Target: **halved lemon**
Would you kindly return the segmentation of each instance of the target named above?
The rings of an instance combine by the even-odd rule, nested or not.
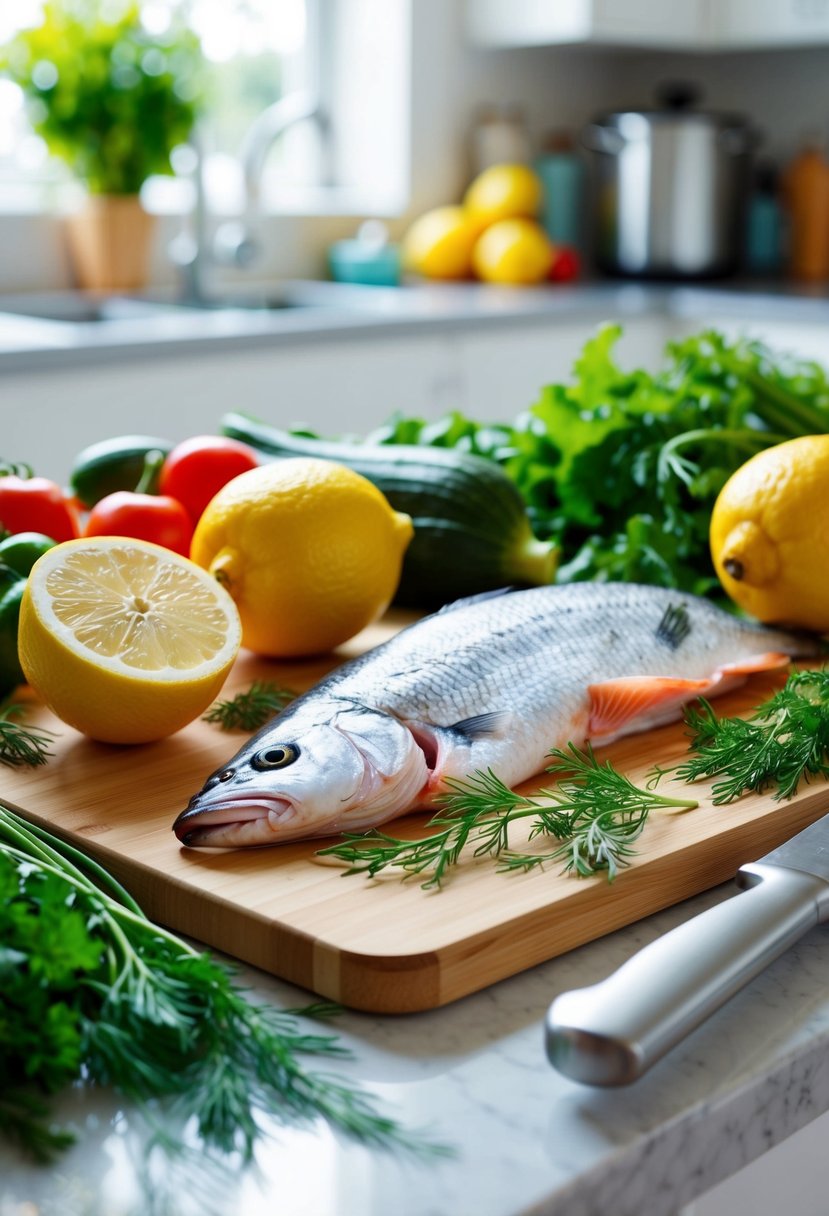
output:
[[[36,562],[30,574],[21,605],[18,640],[20,660],[25,677],[48,707],[63,721],[96,740],[115,743],[140,743],[166,737],[198,717],[217,695],[233,663],[242,640],[239,614],[230,596],[210,575],[187,559],[152,543],[116,537],[96,537],[69,541],[50,549]]]

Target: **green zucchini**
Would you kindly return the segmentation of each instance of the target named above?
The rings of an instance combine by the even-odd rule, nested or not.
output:
[[[173,441],[145,435],[126,435],[98,442],[87,447],[76,456],[70,474],[70,485],[75,496],[85,508],[90,508],[108,494],[121,490],[134,490],[141,479],[147,454],[152,451],[160,451],[166,456],[174,446]]]
[[[545,585],[554,579],[558,554],[554,545],[534,538],[523,499],[500,467],[482,458],[451,450],[412,445],[371,445],[327,441],[294,435],[235,412],[223,415],[221,433],[240,440],[271,458],[317,457],[342,463],[366,477],[380,489],[394,509],[411,515],[415,531],[405,556],[395,604],[432,609],[459,598],[507,586]]]

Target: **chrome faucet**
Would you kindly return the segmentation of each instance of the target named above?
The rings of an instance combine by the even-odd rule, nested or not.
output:
[[[256,217],[260,213],[262,176],[267,156],[274,143],[290,128],[304,121],[314,121],[324,137],[329,131],[329,121],[316,94],[297,90],[278,100],[259,114],[246,133],[240,152],[244,189],[244,205],[241,219],[226,221],[219,225],[212,240],[208,236],[208,211],[205,193],[201,141],[197,133],[191,140],[195,153],[193,176],[195,196],[188,229],[179,234],[169,246],[170,257],[181,272],[183,302],[193,305],[207,306],[211,303],[205,283],[207,269],[211,265],[245,268],[254,264],[262,250],[255,234]]]

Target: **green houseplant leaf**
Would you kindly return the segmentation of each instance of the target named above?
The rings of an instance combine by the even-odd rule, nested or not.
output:
[[[149,175],[171,172],[170,155],[173,148],[187,140],[200,107],[201,55],[198,37],[186,27],[182,15],[173,15],[165,31],[152,33],[142,22],[141,10],[136,3],[105,4],[98,0],[45,0],[40,25],[20,32],[0,53],[0,68],[24,90],[33,126],[53,154],[63,160],[94,195],[135,195]]]

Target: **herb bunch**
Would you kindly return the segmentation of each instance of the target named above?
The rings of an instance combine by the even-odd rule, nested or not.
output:
[[[298,696],[295,692],[268,681],[254,681],[249,689],[240,691],[233,698],[216,701],[204,716],[205,721],[217,725],[224,731],[238,730],[253,731],[264,725],[270,717],[279,712]]]
[[[0,708],[0,762],[11,767],[36,767],[47,762],[51,754],[48,749],[53,736],[52,732],[42,728],[27,725],[19,719],[24,711],[24,707],[17,703],[5,703]]]
[[[363,873],[372,877],[387,869],[401,870],[404,878],[427,874],[423,889],[440,888],[451,868],[457,866],[467,845],[473,845],[472,857],[495,857],[501,870],[530,870],[551,862],[560,862],[564,871],[587,877],[604,871],[611,882],[634,854],[633,844],[640,835],[652,811],[662,809],[689,810],[699,805],[695,800],[677,799],[637,786],[608,762],[600,763],[589,746],[583,751],[571,743],[566,750],[555,749],[548,753],[553,762],[545,771],[558,778],[556,786],[540,790],[540,798],[525,797],[511,790],[491,771],[479,771],[465,781],[447,781],[453,792],[442,797],[439,811],[428,821],[429,835],[409,841],[378,831],[366,834],[345,834],[343,841],[318,851],[319,856],[331,856],[349,864],[346,874]],[[529,839],[550,838],[558,842],[548,851],[518,852],[509,849],[510,826],[528,818],[532,820]]]
[[[333,1075],[310,1070],[302,1056],[342,1057],[347,1054],[335,1036],[303,1030],[294,1015],[325,1012],[320,1006],[290,1013],[250,1003],[225,967],[148,920],[128,893],[92,858],[0,806],[0,1131],[38,1160],[47,1160],[72,1139],[49,1122],[49,1096],[80,1078],[107,1085],[138,1103],[163,1138],[161,1110],[176,1119],[194,1118],[206,1148],[250,1158],[260,1135],[258,1117],[264,1113],[288,1123],[308,1124],[320,1117],[355,1140],[380,1148],[432,1152],[436,1147],[377,1110],[370,1096]]]
[[[785,686],[746,719],[738,717],[720,718],[705,699],[700,699],[700,707],[687,709],[685,715],[691,737],[689,758],[670,771],[681,780],[693,782],[702,777],[718,777],[712,788],[712,801],[718,805],[730,803],[747,791],[762,792],[774,786],[774,800],[791,799],[801,783],[815,776],[829,777],[829,670],[795,672],[790,675]],[[661,773],[655,771],[652,785]]]
[[[706,331],[667,345],[661,366],[655,371],[621,369],[614,356],[622,327],[608,324],[586,343],[575,363],[570,381],[543,386],[535,403],[515,402],[516,417],[498,424],[480,423],[455,411],[434,422],[398,415],[367,437],[367,442],[454,447],[499,462],[522,494],[536,535],[557,542],[563,554],[556,581],[630,581],[678,588],[724,600],[710,557],[708,535],[711,511],[719,491],[733,472],[756,452],[791,437],[829,432],[829,375],[819,364],[773,351],[758,341],[728,339],[717,331]]]

